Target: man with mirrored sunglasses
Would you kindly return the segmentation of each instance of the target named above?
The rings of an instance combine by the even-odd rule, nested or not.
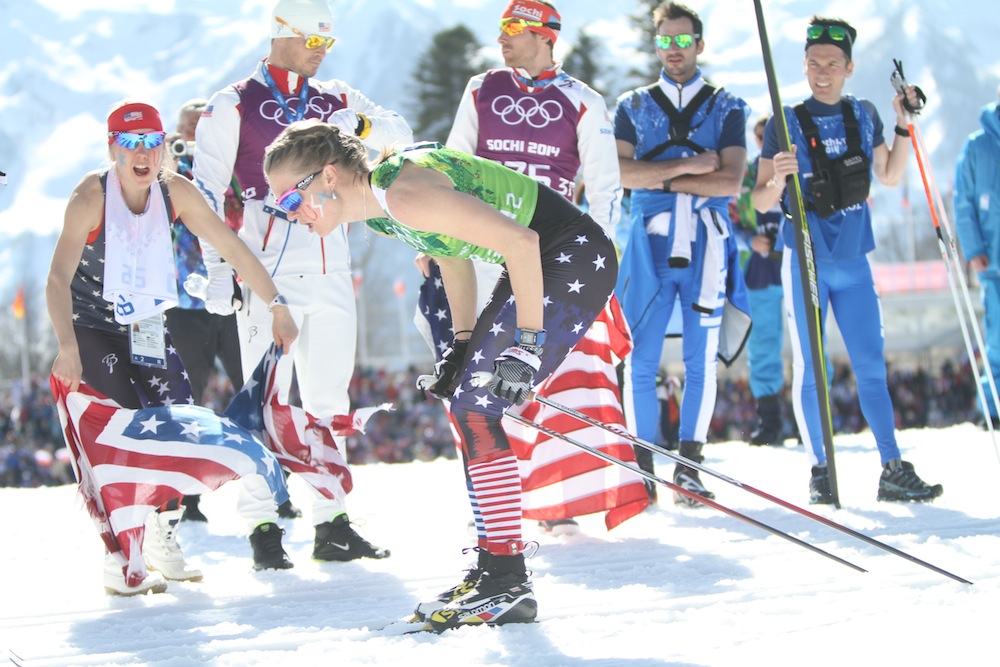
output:
[[[651,16],[657,33],[655,48],[662,67],[658,82],[619,96],[614,127],[623,186],[631,189],[632,232],[624,252],[616,292],[633,333],[632,371],[626,374],[626,392],[631,392],[638,436],[648,441],[656,441],[659,405],[656,383],[665,334],[681,334],[685,377],[679,427],[679,454],[700,464],[717,395],[717,356],[729,364],[741,350],[749,324],[745,289],[728,212],[730,201],[739,191],[745,169],[746,151],[745,124],[750,110],[742,100],[704,80],[696,60],[705,48],[703,21],[693,9],[676,2],[664,2],[655,8]],[[674,483],[709,499],[715,496],[702,485],[697,469],[679,464],[674,467]],[[733,340],[724,336],[723,313],[727,301],[737,307],[727,310],[727,324],[733,324]],[[674,502],[695,508],[701,504],[675,492]]]
[[[867,255],[876,247],[868,198],[872,174],[885,186],[897,186],[903,176],[910,144],[903,93],[897,93],[891,102],[896,115],[892,148],[883,138],[883,124],[873,104],[842,92],[855,67],[851,56],[858,31],[841,19],[812,16],[806,33],[804,71],[813,96],[798,105],[784,109],[792,151],[780,151],[774,120],[768,121],[753,195],[754,206],[760,213],[780,204],[789,211],[786,177],[799,173],[815,264],[815,278],[818,290],[821,330],[828,309],[832,307],[856,377],[860,408],[874,436],[882,464],[876,499],[883,501],[932,500],[943,493],[942,485],[928,485],[918,477],[911,463],[904,461],[896,441],[894,411],[887,383],[882,313]],[[792,222],[783,226],[784,255],[782,269],[782,281],[793,352],[792,406],[811,466],[809,493],[812,504],[833,504],[807,324],[807,313]],[[918,105],[916,90],[912,86],[905,92],[912,109]]]
[[[302,332],[291,353],[283,357],[277,368],[281,399],[287,401],[294,366],[303,409],[320,418],[350,411],[348,388],[353,373],[357,331],[356,309],[346,229],[322,239],[288,220],[268,189],[262,170],[264,149],[288,124],[306,118],[317,118],[363,140],[375,154],[391,144],[412,142],[411,130],[403,117],[374,103],[339,79],[322,82],[313,79],[332,44],[333,16],[326,0],[279,0],[272,11],[270,52],[250,77],[230,85],[213,95],[198,125],[194,166],[195,181],[211,205],[221,214],[226,189],[234,173],[243,192],[244,214],[240,237],[271,272]],[[343,498],[329,499],[314,491],[313,517],[316,527],[313,559],[345,561],[363,557],[383,558],[389,551],[373,547],[350,527]],[[243,485],[238,507],[249,528],[256,569],[285,569],[293,566],[282,547],[275,506],[264,486]],[[249,377],[268,347],[265,335],[270,317],[269,303],[246,290],[238,316],[244,377]],[[232,273],[205,248],[205,259],[211,280],[206,307],[230,307],[224,287]],[[220,304],[212,290],[217,283],[222,291]]]

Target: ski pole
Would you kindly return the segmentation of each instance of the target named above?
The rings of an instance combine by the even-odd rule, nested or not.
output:
[[[822,429],[822,433],[831,493],[834,506],[839,509],[840,505],[834,456],[833,425],[827,374],[825,345],[822,337],[821,312],[814,251],[799,180],[797,175],[791,174],[785,179],[794,226],[795,250],[798,257],[800,285],[802,290]],[[779,92],[762,9],[761,0],[754,0],[759,34],[778,141],[782,152],[791,152],[791,141]]]
[[[822,555],[859,572],[868,572],[865,569],[848,561],[765,523],[723,505],[661,478],[636,466],[572,438],[560,432],[523,417],[519,414],[508,412],[506,418],[535,429],[551,437],[584,450],[597,457],[627,469],[652,482],[660,484],[677,493],[683,495],[732,517],[750,524],[772,534],[792,542],[815,553]]]
[[[914,87],[918,100],[917,107],[911,105],[905,95],[909,86],[900,60],[893,59],[894,69],[889,79],[896,91],[904,95],[903,101],[904,107],[909,113],[907,117],[907,127],[914,150],[932,219],[939,242],[939,247],[946,267],[971,366],[979,370],[968,335],[965,319],[966,315],[980,350],[986,350],[965,276],[961,269],[961,261],[955,241],[955,236],[929,160],[920,128],[916,121],[916,115],[920,113],[927,99],[920,87]],[[1000,414],[1000,401],[992,368],[987,358],[983,364],[983,371],[987,378],[995,410]],[[985,416],[990,415],[982,385],[977,382],[977,393]],[[987,418],[987,425],[1000,462],[1000,456],[992,420]],[[963,314],[954,282],[957,278],[966,308]]]
[[[980,350],[985,350],[975,311],[970,298],[967,283],[961,269],[961,265],[951,232],[947,225],[946,213],[943,207],[926,154],[919,129],[914,119],[909,119],[908,126],[932,219],[938,239],[938,244],[945,266],[965,345],[971,368],[980,369],[969,334],[970,326]],[[976,381],[977,395],[986,420],[986,424],[999,462],[1000,453],[985,392],[980,382]],[[982,369],[987,378],[994,403],[1000,413],[1000,401],[989,360],[984,359]],[[944,229],[949,237],[947,243],[941,225],[941,219],[945,220]],[[964,297],[964,311],[959,295],[960,289]]]
[[[972,582],[864,534],[793,504],[680,455],[643,440],[615,425],[603,422],[546,397],[531,392],[526,399],[539,402],[589,425],[602,429],[650,451],[663,455],[679,463],[698,470],[829,527],[840,531],[852,537],[962,583],[972,584]],[[492,374],[485,372],[473,374],[473,384],[484,384]],[[698,495],[695,499],[704,503],[705,499]],[[505,415],[509,418],[515,418],[514,414],[509,412]],[[548,430],[543,432],[552,435]]]

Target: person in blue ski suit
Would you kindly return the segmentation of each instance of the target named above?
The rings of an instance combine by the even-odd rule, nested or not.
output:
[[[813,16],[807,31],[804,70],[813,95],[798,107],[783,109],[793,150],[780,152],[773,119],[768,122],[753,196],[755,209],[766,212],[780,202],[790,211],[785,186],[787,176],[799,173],[814,256],[822,329],[828,307],[833,308],[856,378],[860,406],[875,438],[883,466],[877,496],[879,500],[930,500],[942,494],[942,485],[928,485],[918,477],[911,463],[903,461],[895,437],[894,412],[888,389],[881,308],[867,256],[875,247],[871,210],[867,198],[872,172],[884,186],[897,186],[903,175],[910,145],[902,92],[892,99],[896,117],[894,143],[890,150],[884,139],[882,122],[872,103],[842,94],[844,85],[853,72],[852,49],[857,30],[842,20]],[[793,351],[793,404],[796,420],[811,463],[810,502],[817,505],[833,503],[807,324],[807,314],[799,268],[800,257],[795,245],[795,224],[791,221],[783,229],[784,252],[782,278]],[[906,94],[912,106],[918,104],[915,90],[911,85]],[[819,133],[807,142],[808,125]],[[837,189],[836,197],[830,197],[831,182]],[[809,153],[811,144],[822,163]]]
[[[705,82],[696,61],[704,48],[702,20],[691,8],[669,1],[656,7],[651,18],[657,30],[656,53],[663,66],[658,82],[624,93],[618,100],[614,126],[623,186],[631,189],[632,232],[623,255],[616,291],[633,334],[632,372],[626,374],[626,391],[634,403],[637,436],[654,442],[658,425],[656,381],[664,337],[678,303],[686,383],[680,410],[679,454],[700,464],[717,393],[717,354],[730,361],[721,343],[725,302],[742,302],[742,313],[749,310],[728,213],[729,204],[742,182],[746,162],[745,125],[750,110],[742,100]],[[674,469],[674,483],[709,499],[715,496],[703,486],[695,469],[679,464]],[[696,507],[697,501],[675,493],[674,502]]]
[[[962,148],[956,167],[954,202],[956,229],[963,253],[970,266],[978,275],[984,309],[984,328],[986,358],[996,383],[1000,375],[1000,104],[993,102],[983,108],[980,117],[982,128],[969,136]],[[998,424],[998,413],[988,381],[984,373],[982,384],[990,419]]]
[[[783,445],[783,431],[781,394],[784,387],[784,366],[781,352],[784,340],[783,317],[783,292],[781,284],[781,247],[777,237],[784,217],[779,206],[759,215],[753,208],[752,191],[755,186],[759,159],[759,155],[749,162],[740,193],[731,210],[731,219],[735,226],[734,230],[741,244],[741,262],[753,319],[753,324],[747,344],[750,389],[756,403],[758,422],[748,441],[752,445]],[[758,150],[762,147],[764,130],[769,114],[758,118],[753,127]]]

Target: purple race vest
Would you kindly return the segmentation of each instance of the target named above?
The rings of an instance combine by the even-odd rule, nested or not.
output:
[[[264,200],[268,190],[262,166],[265,149],[289,123],[282,110],[265,84],[250,78],[233,85],[240,97],[240,141],[234,171],[245,200]],[[317,118],[324,121],[333,113],[346,107],[346,101],[330,93],[322,93],[310,86],[308,105],[304,118]],[[294,114],[299,105],[298,95],[287,95],[286,100],[290,109]]]
[[[581,163],[578,151],[576,127],[580,116],[581,90],[578,84],[567,77],[562,77],[543,88],[528,93],[519,86],[510,70],[502,69],[488,71],[475,99],[479,120],[479,136],[476,155],[493,160],[551,187],[572,202],[575,188],[575,179]]]

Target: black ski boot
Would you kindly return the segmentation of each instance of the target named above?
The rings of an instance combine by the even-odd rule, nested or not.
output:
[[[208,522],[207,518],[201,511],[199,507],[200,495],[183,496],[182,503],[184,507],[184,512],[180,520],[182,521]]]
[[[340,514],[331,521],[319,524],[315,526],[314,550],[312,556],[314,560],[327,561],[347,561],[363,558],[383,559],[391,556],[388,549],[375,547],[356,532],[351,525],[346,514]]]
[[[268,522],[256,527],[249,538],[253,551],[254,564],[253,569],[257,571],[265,569],[289,569],[294,566],[282,546],[281,539],[284,532],[276,523]]]
[[[419,602],[414,609],[414,616],[417,621],[424,621],[435,612],[443,608],[450,603],[463,597],[475,589],[489,561],[489,554],[487,550],[480,547],[473,547],[463,551],[473,550],[479,553],[477,563],[466,571],[466,575],[462,581],[442,592],[431,600]]]
[[[913,464],[899,459],[893,459],[885,464],[879,482],[877,501],[926,501],[935,499],[943,494],[943,486],[939,484],[928,485],[916,475]]]
[[[485,568],[473,590],[429,615],[429,621],[435,631],[439,632],[462,625],[521,623],[535,622],[537,614],[537,604],[525,566],[524,555],[500,556],[489,554],[486,560]]]
[[[750,444],[754,446],[766,446],[770,445],[783,446],[783,433],[780,396],[777,394],[760,397],[757,401],[758,424],[756,429],[751,433]]]
[[[291,499],[289,498],[278,506],[277,513],[280,518],[287,519],[295,519],[303,517],[301,510],[292,504]]]
[[[698,495],[711,500],[715,498],[715,494],[707,490],[700,481],[699,471],[679,463],[674,466],[673,483]],[[680,455],[692,461],[701,464],[705,458],[701,454],[703,443],[685,440],[680,442],[679,451]],[[695,500],[675,491],[673,495],[675,504],[690,507],[700,507],[702,504]]]
[[[636,460],[638,467],[642,470],[651,474],[655,474],[653,455],[652,451],[645,448],[636,446],[634,447]],[[655,483],[647,479],[643,478],[644,483],[651,505],[657,503],[657,489]]]
[[[811,469],[811,477],[809,485],[810,499],[810,504],[833,504],[834,500],[830,484],[828,469],[826,465],[821,466],[813,466]]]

